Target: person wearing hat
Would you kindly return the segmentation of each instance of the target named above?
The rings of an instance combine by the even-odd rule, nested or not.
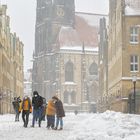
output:
[[[52,99],[54,100],[56,111],[56,125],[54,129],[55,130],[57,130],[60,123],[60,127],[59,130],[62,130],[63,128],[63,117],[65,117],[65,114],[62,101],[56,96],[53,96]]]
[[[19,121],[19,117],[21,110],[20,112],[20,107],[21,101],[20,97],[14,97],[14,101],[12,103],[15,113],[15,121]]]
[[[34,127],[36,119],[37,120],[38,118],[38,123],[40,128],[41,126],[42,115],[43,103],[43,97],[39,95],[37,91],[34,91],[33,94],[32,102],[33,110],[33,114],[32,127]]]

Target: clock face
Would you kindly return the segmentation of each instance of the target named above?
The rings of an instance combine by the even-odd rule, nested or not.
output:
[[[59,6],[61,5],[57,6],[57,16],[62,17],[64,17],[64,13],[65,15],[64,10],[64,6]]]

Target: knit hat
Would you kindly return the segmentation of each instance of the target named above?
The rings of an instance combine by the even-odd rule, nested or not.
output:
[[[39,95],[37,91],[35,91],[34,90],[33,95]]]
[[[57,96],[53,96],[52,99],[58,100],[58,97]]]

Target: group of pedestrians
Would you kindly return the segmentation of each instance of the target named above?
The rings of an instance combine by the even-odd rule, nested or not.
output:
[[[47,117],[47,126],[45,126],[49,129],[57,130],[62,130],[63,128],[63,118],[65,115],[65,114],[62,102],[57,96],[53,96],[48,102],[47,106],[44,102],[46,99],[39,95],[37,91],[34,91],[33,94],[32,101],[28,96],[24,96],[22,101],[19,96],[17,99],[15,96],[13,103],[12,101],[13,105],[16,115],[15,116],[15,121],[19,121],[19,115],[22,111],[22,118],[24,125],[22,126],[26,127],[28,126],[29,118],[29,114],[31,113],[33,114],[32,123],[31,127],[35,127],[35,123],[37,122],[39,127],[41,127],[41,124],[42,120],[46,120],[45,119],[44,115],[45,116]],[[60,124],[60,128],[59,126]]]
[[[51,98],[48,102],[47,111],[47,127],[48,129],[51,128],[55,130],[57,130],[60,123],[60,127],[59,130],[62,130],[63,128],[63,117],[65,117],[65,113],[63,107],[62,101],[56,96],[53,96],[52,99]],[[55,113],[56,115],[56,125],[54,128],[55,118]]]

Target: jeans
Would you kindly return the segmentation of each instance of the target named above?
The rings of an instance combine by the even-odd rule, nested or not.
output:
[[[60,121],[60,128],[63,128],[63,121],[62,117],[57,117],[56,124],[56,129],[58,126]]]
[[[24,127],[27,127],[29,119],[29,112],[30,114],[29,110],[23,110],[22,113],[22,118],[24,123]]]
[[[18,109],[15,109],[15,113],[16,113],[15,117],[15,121],[19,121],[19,116],[20,114]]]
[[[42,108],[41,107],[37,109],[33,109],[33,115],[32,126],[34,126],[36,120],[39,119],[38,122],[39,120],[39,127],[41,125],[41,121],[42,113]]]
[[[55,116],[53,115],[47,115],[47,125],[48,129],[49,127],[54,128]]]

